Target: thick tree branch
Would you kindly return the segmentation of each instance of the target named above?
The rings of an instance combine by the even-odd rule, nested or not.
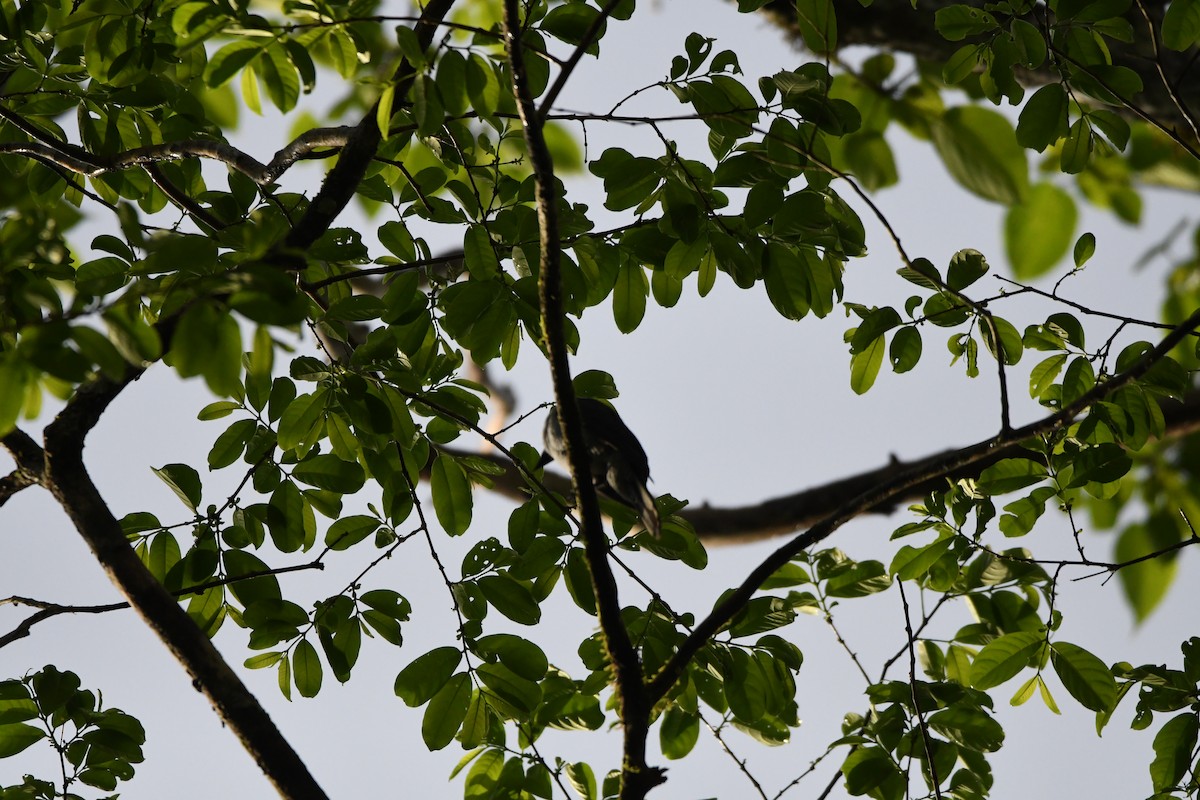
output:
[[[582,538],[597,605],[599,621],[614,673],[614,687],[624,731],[624,747],[620,796],[624,800],[641,800],[648,791],[665,780],[661,770],[649,768],[645,758],[651,706],[647,701],[640,659],[622,619],[616,582],[608,560],[608,545],[584,444],[582,424],[571,380],[564,329],[557,212],[558,198],[553,165],[529,86],[524,63],[517,0],[504,0],[505,33],[514,91],[535,181],[540,240],[539,296],[544,343],[549,356],[559,422],[564,434],[574,489],[582,518]]]
[[[915,6],[907,2],[864,4],[855,0],[833,0],[837,18],[839,47],[863,45],[944,63],[964,43],[947,41],[936,30],[934,20],[937,10],[963,0],[916,0]],[[1150,30],[1155,26],[1145,24],[1138,11],[1130,10],[1134,41],[1127,43],[1110,38],[1106,40],[1114,65],[1126,67],[1137,73],[1145,90],[1136,97],[1140,108],[1186,138],[1191,138],[1191,118],[1180,110],[1200,107],[1200,81],[1197,77],[1194,51],[1156,53]],[[796,19],[796,4],[790,0],[773,0],[761,9],[799,45],[802,41]],[[1017,78],[1027,85],[1037,85],[1060,80],[1060,75],[1048,61],[1040,69],[1018,71]],[[1143,5],[1147,14],[1161,22],[1165,2],[1157,0]],[[966,0],[967,4],[984,9],[983,0]],[[1033,14],[1041,14],[1043,8],[1039,3]],[[1031,13],[1029,21],[1039,22]]]
[[[44,484],[62,506],[111,580],[191,675],[195,686],[209,698],[223,722],[233,731],[283,797],[307,800],[325,800],[326,796],[269,716],[188,614],[136,556],[119,523],[93,483],[82,461],[83,438],[117,393],[109,391],[88,395],[84,386],[64,412],[46,429]]]
[[[950,460],[959,449],[949,449],[910,461],[893,460],[883,466],[790,494],[740,506],[715,507],[705,504],[683,510],[678,515],[692,525],[698,535],[709,545],[741,544],[787,535],[816,523],[837,508],[875,487],[891,482],[905,474],[926,472],[933,466]],[[932,491],[944,488],[947,480],[976,477],[986,467],[1002,459],[1022,456],[1028,452],[1018,443],[993,449],[985,455],[957,469],[908,486],[886,500],[862,509],[860,513],[889,514],[906,502],[917,500]],[[1168,401],[1163,404],[1165,423],[1164,439],[1174,439],[1200,430],[1200,392],[1193,392],[1181,403]],[[494,464],[505,468],[505,472],[494,476],[494,490],[521,503],[528,497],[528,483],[503,453],[469,453],[450,450],[451,454],[486,458]],[[548,471],[541,480],[547,490],[566,496],[572,490],[569,480]]]

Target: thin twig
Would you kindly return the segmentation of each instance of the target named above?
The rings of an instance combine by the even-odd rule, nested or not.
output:
[[[908,642],[907,646],[909,657],[909,679],[910,691],[925,753],[930,783],[936,798],[941,799],[940,782],[935,762],[932,743],[917,689],[915,645],[915,636],[912,626],[910,611],[902,579],[896,581],[902,601],[906,633]]]

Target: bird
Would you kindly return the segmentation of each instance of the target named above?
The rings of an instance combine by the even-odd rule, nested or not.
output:
[[[602,401],[579,397],[577,404],[580,414],[592,481],[599,493],[636,511],[647,531],[657,538],[661,535],[661,523],[653,495],[648,491],[649,467],[647,456],[641,444],[613,407]],[[536,466],[541,467],[554,460],[568,466],[567,448],[556,409],[552,408],[545,423],[543,435],[545,449]]]

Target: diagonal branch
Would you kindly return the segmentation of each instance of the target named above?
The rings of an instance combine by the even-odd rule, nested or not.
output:
[[[207,696],[224,723],[233,731],[283,798],[298,800],[326,800],[326,795],[274,723],[208,638],[135,554],[120,525],[88,474],[82,458],[84,438],[117,392],[87,395],[85,385],[70,406],[47,428],[45,439],[45,471],[43,483],[65,511],[115,586],[191,675],[194,685]]]
[[[706,618],[700,621],[671,658],[649,682],[648,689],[652,701],[663,697],[677,681],[690,661],[712,636],[734,616],[772,574],[799,553],[825,539],[846,522],[870,508],[891,502],[916,485],[943,477],[987,459],[994,451],[1052,431],[1070,423],[1079,414],[1093,404],[1140,377],[1200,325],[1200,309],[1192,315],[1125,371],[1100,384],[1058,412],[1033,423],[950,453],[943,460],[929,464],[926,469],[901,474],[840,506],[819,522],[771,554],[752,571],[737,589],[727,595]]]
[[[565,86],[584,54],[600,35],[608,19],[623,0],[609,0],[601,9],[581,38],[574,51],[567,61],[563,64],[555,81],[546,93],[538,110],[537,115],[539,123],[544,125],[555,101]]]
[[[624,727],[624,749],[620,795],[621,800],[641,800],[651,788],[665,781],[661,770],[650,768],[645,760],[651,705],[647,700],[640,659],[623,621],[616,582],[608,560],[608,544],[584,444],[582,425],[571,379],[563,322],[564,316],[560,270],[561,253],[557,221],[558,199],[554,168],[529,86],[522,47],[517,0],[504,0],[505,34],[514,90],[535,181],[540,240],[539,293],[544,343],[549,356],[558,416],[564,435],[573,483],[582,518],[582,538],[597,605],[600,626],[614,673],[614,686],[619,715]]]
[[[379,103],[377,101],[350,133],[339,155],[339,159],[303,216],[286,238],[284,247],[305,250],[325,233],[351,200],[382,140],[377,114]],[[455,0],[430,0],[413,28],[422,51],[429,47],[438,26],[453,4]],[[404,59],[392,77],[396,99],[406,98],[418,75],[414,66]]]
[[[42,482],[44,471],[44,451],[30,436],[20,429],[14,428],[11,432],[0,439],[0,446],[9,452],[15,463],[15,469],[0,479],[0,506],[22,489]]]

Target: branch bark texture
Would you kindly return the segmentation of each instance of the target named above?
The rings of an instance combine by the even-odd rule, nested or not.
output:
[[[148,570],[130,546],[121,527],[87,472],[82,456],[84,439],[119,390],[87,392],[84,386],[60,416],[47,429],[45,437],[45,471],[42,482],[60,504],[112,582],[191,675],[195,687],[208,697],[223,722],[231,729],[282,796],[291,800],[325,800],[326,796],[301,759],[244,684],[178,602]]]
[[[571,379],[564,330],[557,209],[558,197],[553,165],[530,89],[525,65],[517,0],[504,0],[506,41],[512,74],[513,88],[535,179],[540,245],[539,296],[544,343],[549,357],[557,411],[566,442],[573,486],[582,517],[582,536],[600,624],[614,673],[615,692],[625,736],[620,797],[624,800],[640,800],[652,788],[665,780],[660,770],[650,768],[645,759],[651,704],[647,702],[640,658],[622,618],[616,581],[608,560],[608,545],[584,444],[582,424]]]
[[[1132,69],[1140,77],[1144,90],[1136,98],[1138,108],[1186,140],[1194,140],[1191,124],[1183,110],[1200,107],[1200,75],[1194,52],[1171,52],[1157,48],[1140,10],[1132,6],[1127,13],[1133,32],[1133,41],[1126,43],[1109,38],[1108,43],[1114,65]],[[983,10],[987,4],[981,0],[917,0],[910,2],[864,4],[855,0],[832,0],[836,14],[839,47],[862,45],[944,63],[964,43],[947,41],[936,29],[934,19],[938,9],[964,2]],[[772,0],[761,9],[771,20],[785,30],[795,43],[802,44],[795,3],[788,0]],[[1025,84],[1035,86],[1058,80],[1060,76],[1052,64],[1048,62],[1038,69],[1019,71],[1018,78]],[[1142,4],[1148,17],[1160,23],[1167,4],[1162,0],[1151,0]],[[1040,28],[1044,7],[1038,3],[1027,17]]]

